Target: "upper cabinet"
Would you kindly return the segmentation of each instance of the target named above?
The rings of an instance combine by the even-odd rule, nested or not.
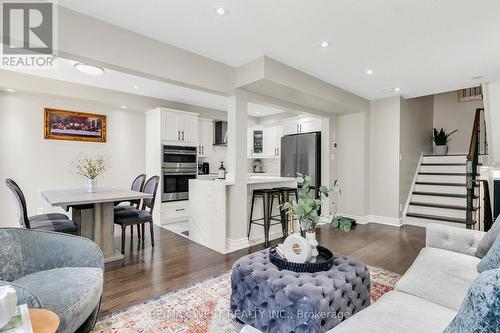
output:
[[[300,118],[298,119],[290,119],[284,123],[284,135],[304,133],[314,132],[321,131],[321,119],[317,118]]]
[[[255,126],[248,129],[247,143],[248,147],[248,158],[278,158],[280,155],[280,150],[281,138],[283,134],[283,130],[282,126]]]
[[[161,133],[162,141],[168,141],[168,143],[182,145],[196,146],[198,141],[198,114],[169,110],[162,110],[162,126]]]
[[[198,153],[199,157],[208,157],[213,154],[214,134],[214,125],[213,120],[209,119],[201,118],[199,119],[198,138]]]

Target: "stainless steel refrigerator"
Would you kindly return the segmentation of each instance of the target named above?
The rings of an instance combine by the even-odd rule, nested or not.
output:
[[[296,134],[283,136],[281,140],[281,177],[296,177],[297,173],[311,176],[311,185],[316,188],[320,188],[321,176],[321,132],[312,132],[314,133]]]

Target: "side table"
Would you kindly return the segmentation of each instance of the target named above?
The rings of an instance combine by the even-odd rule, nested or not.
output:
[[[58,316],[53,312],[49,310],[43,309],[37,309],[29,308],[29,314],[33,330],[34,333],[55,333],[60,325],[60,320]]]

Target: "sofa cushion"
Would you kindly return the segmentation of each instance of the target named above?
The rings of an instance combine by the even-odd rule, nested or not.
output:
[[[495,222],[490,229],[484,236],[479,243],[475,254],[477,257],[481,258],[485,256],[491,247],[500,231],[500,215],[499,215],[496,220]]]
[[[66,267],[42,271],[25,276],[15,281],[15,285],[19,285],[29,290],[37,296],[41,304],[42,308],[51,310],[57,314],[61,320],[59,332],[75,332],[81,324],[82,325],[99,303],[102,292],[103,284],[103,270],[99,268],[75,267]]]
[[[474,280],[478,275],[476,268],[480,260],[476,257],[436,248],[426,247],[421,252],[407,272],[397,283],[395,289],[402,292],[417,296],[446,307],[457,310],[459,309],[467,292]]]
[[[500,233],[498,233],[495,241],[489,250],[486,255],[480,262],[477,267],[478,272],[481,273],[487,270],[495,269],[500,268]]]
[[[475,281],[469,291],[458,313],[454,319],[443,333],[470,332],[500,332],[500,269],[484,271]]]
[[[335,333],[369,332],[372,333],[400,333],[423,332],[430,333],[437,332],[441,333],[452,320],[456,314],[456,311],[436,304],[415,296],[396,291],[392,291],[382,296],[379,300],[367,308],[357,313],[328,332]]]

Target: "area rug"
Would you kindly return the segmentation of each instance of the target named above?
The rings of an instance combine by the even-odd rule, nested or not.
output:
[[[121,311],[102,318],[98,322],[93,332],[98,333],[130,333],[134,332],[153,333],[159,332],[176,333],[237,333],[243,327],[235,321],[229,311],[229,300],[231,292],[230,281],[231,273],[227,272],[194,284],[188,287],[164,294],[141,304],[135,305]],[[372,281],[371,298],[373,303],[384,294],[392,290],[401,275],[379,268],[369,266]]]

